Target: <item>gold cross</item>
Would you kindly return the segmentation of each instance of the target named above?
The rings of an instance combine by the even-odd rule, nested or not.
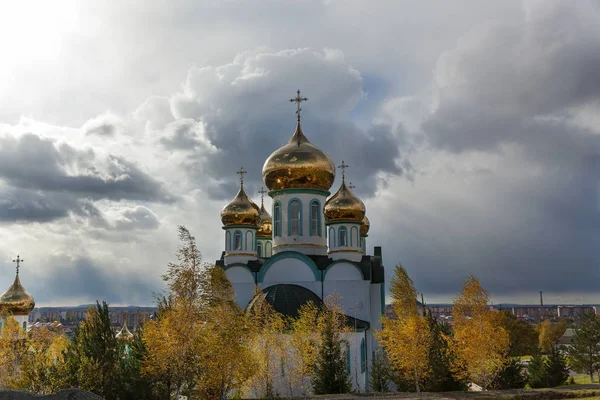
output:
[[[298,88],[297,92],[297,96],[296,97],[289,100],[290,102],[294,102],[297,103],[297,109],[296,113],[297,115],[297,119],[299,122],[301,117],[300,114],[301,110],[302,110],[301,106],[301,102],[306,101],[308,101],[308,98],[300,96],[300,91]]]
[[[242,166],[239,171],[235,172],[240,175],[240,181],[242,186],[243,186],[244,174],[248,173],[246,172],[248,171],[244,170],[243,166]]]
[[[352,182],[350,182],[348,188],[351,189],[351,190],[356,188],[357,187],[353,185]]]
[[[24,262],[24,260],[18,255],[16,259],[15,259],[12,261],[16,263],[16,270],[17,276],[19,273],[20,263]]]
[[[347,164],[346,165],[343,159],[341,165],[337,166],[342,170],[342,179],[345,180],[345,169],[349,167]]]
[[[261,194],[261,203],[264,203],[264,194],[269,192],[265,190],[264,187],[260,187],[262,188],[257,192]]]

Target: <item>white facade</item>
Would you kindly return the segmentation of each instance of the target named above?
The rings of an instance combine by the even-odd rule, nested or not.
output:
[[[225,256],[227,264],[242,263],[257,259],[256,246],[257,241],[256,236],[257,229],[255,227],[247,226],[230,226],[224,228],[225,232]]]
[[[364,252],[361,240],[359,223],[351,222],[343,223],[328,224],[328,233],[329,249],[328,253],[334,261],[341,260],[348,260],[357,262],[361,260]]]

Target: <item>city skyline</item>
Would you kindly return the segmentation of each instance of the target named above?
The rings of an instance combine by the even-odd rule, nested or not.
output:
[[[88,304],[101,299],[115,305],[151,305],[169,261],[175,260],[178,224],[190,228],[207,263],[220,258],[224,240],[218,213],[237,191],[239,167],[244,166],[247,194],[259,203],[262,162],[293,134],[296,108],[287,101],[298,89],[311,100],[302,105],[303,128],[313,143],[328,152],[337,166],[343,159],[350,165],[346,173],[364,203],[371,223],[368,246],[382,246],[387,281],[397,263],[403,264],[429,303],[450,303],[469,273],[476,275],[495,301],[536,304],[541,289],[548,304],[598,304],[599,253],[597,243],[600,233],[600,79],[600,6],[593,2],[494,1],[483,4],[465,1],[431,5],[414,1],[324,1],[246,3],[180,1],[161,4],[99,4],[71,1],[33,4],[37,13],[16,4],[0,17],[0,50],[7,61],[0,68],[0,288],[8,288],[15,277],[13,258],[19,254],[26,260],[20,271],[23,286],[35,297],[37,306]],[[332,191],[336,191],[341,179],[338,173]]]

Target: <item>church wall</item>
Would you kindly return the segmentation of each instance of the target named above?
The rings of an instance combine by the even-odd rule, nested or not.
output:
[[[326,200],[325,196],[316,192],[310,193],[285,193],[277,194],[273,199],[273,207],[272,211],[274,228],[273,241],[273,254],[291,250],[298,251],[304,254],[308,254],[323,255],[327,254],[327,247],[326,230],[323,212],[323,208]],[[290,235],[289,203],[293,200],[298,200],[301,204],[301,226],[299,234]],[[319,217],[320,219],[319,224],[320,228],[316,235],[311,235],[310,226],[311,221],[310,216],[310,208],[312,200],[316,200],[320,203]],[[275,226],[276,222],[275,207],[278,202],[281,206],[281,236],[275,236]]]
[[[291,282],[302,281],[313,282],[317,280],[313,269],[301,260],[293,258],[284,258],[277,261],[270,265],[266,271],[262,280],[263,283],[272,282]]]
[[[228,268],[227,268],[225,272],[228,278],[234,286],[236,299],[236,301],[243,309],[248,303],[254,294],[255,282],[253,274],[246,268],[241,266],[233,266]]]
[[[323,283],[325,297],[331,294],[339,294],[342,307],[345,313],[350,316],[358,318],[365,321],[371,322],[371,310],[369,290],[370,282],[361,279],[353,281],[347,280],[325,280]]]
[[[336,260],[345,259],[357,262],[360,261],[364,252],[361,241],[360,233],[360,224],[356,223],[344,222],[346,223],[337,223],[328,225],[328,237],[329,255],[334,261]],[[345,243],[342,243],[342,239],[340,233],[343,229],[345,233]]]

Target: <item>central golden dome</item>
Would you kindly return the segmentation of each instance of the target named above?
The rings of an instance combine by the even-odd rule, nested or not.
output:
[[[261,203],[260,214],[260,218],[259,227],[257,233],[257,238],[272,238],[272,218],[265,208],[263,203]]]
[[[13,283],[0,297],[0,312],[4,314],[5,313],[10,315],[23,316],[27,315],[32,311],[35,306],[35,301],[31,294],[29,294],[21,284],[18,273]]]
[[[370,228],[370,222],[366,215],[365,216],[362,221],[363,223],[360,228],[360,234],[363,236],[367,236],[368,232]]]
[[[224,207],[221,213],[221,219],[224,227],[236,225],[249,226],[257,227],[260,219],[258,206],[250,199],[248,197],[245,192],[242,184],[235,198],[228,204]]]
[[[327,223],[347,221],[361,223],[365,217],[366,209],[364,203],[347,188],[345,183],[345,179],[343,179],[340,189],[330,198],[327,201],[324,208],[324,213]]]
[[[333,184],[335,177],[335,166],[332,160],[325,152],[314,145],[306,138],[298,121],[296,129],[289,142],[271,154],[265,162],[262,172],[265,185],[271,190],[275,190],[295,188],[303,188],[318,189],[327,191]]]

